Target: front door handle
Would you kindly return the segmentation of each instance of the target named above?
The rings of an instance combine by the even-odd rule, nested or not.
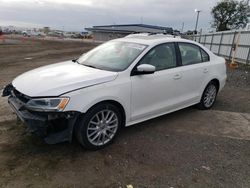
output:
[[[207,73],[208,71],[207,67],[206,69],[205,67],[203,70],[203,73]]]
[[[181,79],[182,76],[179,74],[175,74],[173,78],[175,80]]]

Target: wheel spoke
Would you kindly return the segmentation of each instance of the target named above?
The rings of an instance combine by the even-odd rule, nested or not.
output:
[[[102,116],[101,120],[104,121],[105,121],[104,111],[101,112],[101,118]]]
[[[117,119],[115,119],[109,122],[108,123],[109,125],[117,121]]]
[[[98,135],[97,144],[100,144],[101,140],[102,134],[100,134]]]
[[[111,112],[112,111],[108,111],[105,117],[105,120],[108,120],[109,116]]]
[[[113,112],[112,114],[108,120],[106,121],[110,122],[114,116],[115,114]]]
[[[98,130],[97,130],[93,131],[93,132],[89,134],[89,137],[91,137],[96,134],[98,134]]]
[[[108,129],[106,130],[113,134],[116,132],[110,129]]]
[[[92,142],[97,139],[97,137],[101,134],[98,132],[91,140]]]
[[[102,135],[102,144],[104,144],[106,140],[105,139],[105,132],[103,132]]]
[[[210,99],[207,97],[205,98],[204,99],[204,103],[208,103],[206,102]]]
[[[90,121],[90,124],[98,125],[100,123],[96,122],[95,123],[92,119],[92,121]]]
[[[107,126],[107,129],[111,129],[117,127],[116,123],[115,125],[109,126]]]
[[[96,114],[95,117],[96,117],[98,122],[100,122],[101,121],[99,117],[99,114]]]
[[[93,130],[91,131],[95,130],[98,130],[98,127],[89,127],[88,130]]]
[[[110,139],[112,138],[105,132],[104,134]]]

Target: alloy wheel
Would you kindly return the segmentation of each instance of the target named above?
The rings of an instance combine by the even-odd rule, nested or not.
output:
[[[118,127],[118,118],[115,112],[111,110],[107,109],[106,109],[96,113],[90,120],[88,124],[87,131],[87,135],[88,141],[92,144],[96,146],[100,146],[104,145],[110,141],[115,135],[117,131]]]
[[[210,84],[206,90],[204,96],[204,106],[208,108],[212,106],[216,98],[217,90],[216,86],[214,84]]]

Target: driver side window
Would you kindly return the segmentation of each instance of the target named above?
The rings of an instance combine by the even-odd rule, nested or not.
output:
[[[155,47],[148,52],[142,59],[139,64],[148,64],[152,65],[156,67],[156,71],[158,71],[166,69],[173,68],[177,66],[176,59],[175,47],[173,43],[165,43],[167,44],[162,44]]]

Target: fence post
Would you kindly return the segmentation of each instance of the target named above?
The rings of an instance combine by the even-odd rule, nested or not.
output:
[[[203,32],[200,32],[199,38],[199,42],[200,44],[202,33]]]
[[[203,45],[205,46],[206,42],[206,33],[204,36],[204,41]]]
[[[246,62],[247,66],[249,63],[250,51],[250,46],[249,48],[247,57]]]
[[[221,32],[221,37],[218,50],[218,55],[220,55],[220,51],[222,43],[223,36],[223,32]]]
[[[236,30],[234,33],[234,34],[232,43],[229,57],[230,62],[232,59],[232,52],[234,47],[234,43],[237,32]]]
[[[212,33],[212,36],[210,46],[210,50],[212,50],[213,41],[214,35],[214,33]]]
[[[192,35],[188,36],[189,41],[190,40],[193,40],[194,42],[194,37],[195,36]]]

